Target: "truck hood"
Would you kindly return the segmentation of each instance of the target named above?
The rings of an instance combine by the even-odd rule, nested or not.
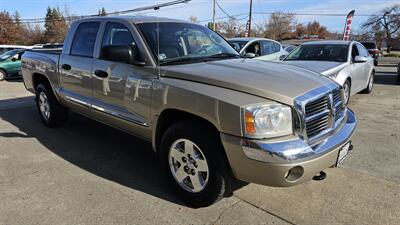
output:
[[[344,68],[347,64],[346,62],[342,62],[322,61],[318,61],[298,60],[288,60],[286,61],[282,61],[286,64],[293,65],[319,73],[323,74],[324,75],[329,75],[339,71]]]
[[[333,83],[329,79],[319,74],[298,67],[276,62],[268,62],[251,59],[230,59],[226,60],[213,61],[189,64],[165,66],[161,66],[161,76],[187,80],[222,87],[247,93],[262,97],[290,105],[293,105],[294,98],[316,88]]]

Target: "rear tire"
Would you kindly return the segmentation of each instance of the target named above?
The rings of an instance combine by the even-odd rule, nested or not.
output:
[[[192,120],[186,120],[173,125],[167,129],[162,138],[160,145],[160,159],[163,170],[169,183],[180,199],[188,205],[195,208],[208,206],[218,201],[231,192],[233,177],[226,158],[223,147],[217,132],[213,132],[209,127]],[[196,152],[193,157],[190,156],[190,152]],[[194,157],[195,161],[191,161]]]
[[[49,84],[44,83],[40,83],[36,88],[36,103],[37,107],[40,117],[44,124],[48,127],[57,127],[65,123],[68,117],[68,110],[59,103],[54,94]]]
[[[374,83],[374,71],[372,71],[370,75],[370,77],[368,81],[367,87],[361,92],[367,94],[368,94],[372,92]]]

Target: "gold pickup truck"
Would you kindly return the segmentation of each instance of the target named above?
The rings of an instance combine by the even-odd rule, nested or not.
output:
[[[153,17],[103,17],[86,19],[74,22],[71,26],[61,52],[51,51],[27,51],[22,57],[22,71],[26,89],[35,94],[38,111],[44,124],[49,127],[57,127],[65,122],[69,111],[76,112],[150,141],[159,158],[165,176],[180,198],[193,207],[207,206],[230,194],[233,190],[234,182],[239,180],[273,186],[289,186],[308,181],[328,167],[334,167],[344,159],[352,146],[350,140],[356,126],[355,114],[343,103],[343,91],[338,84],[321,75],[295,66],[243,58],[220,36],[204,26],[176,20]]]

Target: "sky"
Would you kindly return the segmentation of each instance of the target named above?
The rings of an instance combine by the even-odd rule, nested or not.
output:
[[[257,13],[261,12],[268,13],[276,11],[280,11],[305,14],[312,13],[318,13],[323,14],[328,13],[343,14],[347,14],[350,10],[355,9],[355,15],[352,28],[358,30],[367,17],[361,15],[368,15],[377,13],[384,8],[399,2],[399,0],[253,0],[253,12]],[[58,7],[62,9],[67,8],[69,12],[74,15],[88,15],[97,14],[98,10],[103,7],[109,12],[131,9],[170,1],[172,0],[65,0],[0,0],[0,10],[5,10],[11,12],[18,11],[23,19],[32,18],[43,18],[46,12],[47,6]],[[143,15],[159,16],[187,20],[192,15],[197,17],[199,21],[205,24],[212,19],[212,14],[213,0],[193,0],[188,3],[163,8],[157,11],[147,11],[140,13]],[[297,16],[296,18],[298,23],[305,23],[316,20],[329,29],[327,30],[341,32],[344,27],[345,16],[306,16]],[[249,9],[249,0],[217,0],[220,6],[230,15],[234,15],[248,13]],[[270,16],[263,14],[253,14],[253,26],[261,26],[262,22]],[[217,6],[216,13],[216,18],[224,17],[225,15]],[[245,23],[246,19],[239,21]],[[246,15],[237,17],[242,18]]]

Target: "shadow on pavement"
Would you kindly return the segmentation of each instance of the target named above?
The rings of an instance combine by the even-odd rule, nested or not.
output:
[[[69,120],[64,126],[56,129],[51,129],[44,126],[41,122],[32,98],[28,97],[15,99],[1,100],[0,105],[6,105],[15,101],[22,102],[26,102],[25,106],[12,109],[0,109],[0,119],[12,124],[19,129],[21,133],[14,131],[0,133],[0,137],[7,138],[35,138],[46,148],[70,163],[96,175],[106,179],[177,204],[182,204],[173,195],[169,190],[158,165],[157,159],[151,148],[151,144],[147,142],[118,130],[87,118],[77,114],[71,113]],[[27,102],[28,98],[32,99],[31,103]]]
[[[400,83],[398,82],[397,73],[393,73],[385,72],[384,73],[380,72],[376,72],[376,76],[374,78],[374,84],[392,85],[399,85]]]

